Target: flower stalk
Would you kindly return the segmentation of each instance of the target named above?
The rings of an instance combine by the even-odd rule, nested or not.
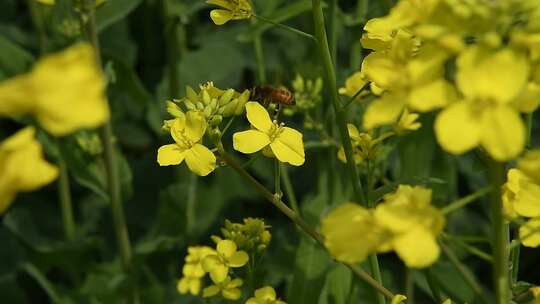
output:
[[[71,241],[75,239],[76,231],[76,227],[74,218],[69,179],[68,169],[64,160],[61,155],[58,162],[59,172],[58,189],[61,212],[64,231],[65,236],[67,241]]]

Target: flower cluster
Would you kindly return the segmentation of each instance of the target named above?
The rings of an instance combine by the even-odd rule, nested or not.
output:
[[[250,262],[250,266],[247,271],[254,271],[255,263],[255,258],[258,254],[262,254],[269,244],[271,235],[262,219],[247,218],[241,223],[233,223],[227,220],[225,226],[221,229],[223,237],[213,236],[212,238],[216,244],[216,249],[205,246],[193,246],[188,248],[188,254],[185,258],[185,263],[182,268],[182,276],[178,282],[177,288],[180,293],[185,294],[200,295],[202,289],[202,296],[206,298],[220,295],[223,299],[232,300],[241,299],[243,282],[239,272],[232,270],[240,270]],[[285,304],[285,302],[277,300],[275,291],[272,287],[266,286],[255,291],[255,296],[247,300],[246,304]],[[204,279],[207,273],[211,283],[204,288]]]
[[[306,79],[298,73],[295,78],[292,82],[292,86],[294,94],[295,104],[294,106],[286,107],[282,110],[285,115],[291,116],[297,113],[309,114],[307,113],[313,109],[321,103],[322,99],[321,93],[323,86],[322,78],[318,77],[317,79]]]
[[[249,252],[262,252],[267,248],[271,240],[271,234],[267,228],[269,228],[262,219],[252,218],[245,218],[242,223],[233,223],[226,219],[224,226],[221,230],[222,234],[225,239],[229,239],[233,241],[237,244],[239,249]],[[217,242],[221,239],[217,236],[213,236],[213,239]]]
[[[525,141],[525,126],[519,114],[533,112],[540,104],[540,80],[537,72],[540,55],[537,40],[540,30],[537,19],[540,11],[540,3],[526,0],[500,1],[487,4],[480,0],[476,1],[427,0],[417,1],[401,0],[385,17],[372,19],[366,24],[362,42],[364,47],[373,50],[363,61],[361,71],[353,75],[344,93],[349,95],[363,84],[364,79],[370,82],[372,93],[378,96],[367,108],[363,121],[364,127],[369,129],[396,121],[404,107],[423,112],[443,108],[435,121],[435,130],[438,142],[447,151],[454,154],[461,154],[481,145],[495,160],[503,161],[515,158],[523,149]]]
[[[538,247],[540,244],[540,150],[534,150],[526,153],[524,157],[519,161],[516,169],[509,169],[507,176],[507,181],[503,187],[503,204],[507,218],[514,219],[521,217],[528,218],[527,222],[522,225],[519,230],[520,239],[524,246],[531,247]]]
[[[251,18],[252,14],[252,8],[250,2],[247,0],[207,0],[207,3],[221,7],[221,9],[215,9],[210,12],[210,16],[213,22],[217,25],[222,25],[226,23],[231,20],[236,20],[247,19]]]
[[[245,104],[246,110],[246,115],[248,120],[252,126],[252,129],[246,131],[238,132],[233,135],[233,146],[235,150],[248,154],[257,152],[263,150],[264,155],[275,157],[280,161],[296,166],[302,165],[305,161],[304,147],[301,133],[294,129],[287,127],[270,118],[268,111],[258,102],[249,102]]]
[[[445,220],[441,212],[431,205],[431,190],[418,186],[400,185],[396,192],[385,196],[383,201],[375,209],[367,209],[353,203],[347,203],[335,209],[323,219],[321,231],[325,238],[325,245],[337,260],[354,263],[365,260],[368,255],[380,252],[395,251],[408,267],[420,268],[429,266],[437,260],[440,251],[436,238],[444,226]]]

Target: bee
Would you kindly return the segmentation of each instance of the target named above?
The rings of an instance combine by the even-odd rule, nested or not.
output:
[[[251,91],[251,99],[257,101],[263,105],[263,106],[268,107],[270,103],[281,105],[290,106],[295,105],[295,101],[294,94],[288,90],[283,88],[277,88],[272,86],[266,85],[254,87]]]

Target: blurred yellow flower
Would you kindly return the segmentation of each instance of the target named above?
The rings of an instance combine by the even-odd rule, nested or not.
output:
[[[536,149],[527,152],[518,162],[518,168],[524,173],[538,184],[540,185],[540,149]]]
[[[349,136],[351,140],[351,144],[353,149],[353,157],[356,164],[360,164],[367,160],[372,160],[376,158],[378,150],[376,146],[391,135],[390,133],[384,133],[379,137],[374,139],[369,133],[361,132],[357,129],[355,125],[351,124],[347,124]],[[346,158],[343,146],[338,149],[338,159],[344,163],[346,162]]]
[[[220,282],[215,284],[208,287],[203,290],[203,297],[207,298],[208,297],[212,297],[217,295],[221,292],[222,298],[230,300],[238,300],[241,296],[241,291],[238,287],[243,286],[243,281],[238,278],[232,280],[228,275],[225,279]]]
[[[190,111],[185,115],[179,115],[170,125],[170,133],[176,144],[171,144],[160,147],[158,151],[157,160],[160,166],[176,165],[180,164],[185,160],[188,167],[191,171],[200,176],[205,176],[212,172],[216,166],[216,157],[209,149],[200,143],[206,131],[207,126],[206,121],[202,113]]]
[[[30,73],[14,77],[0,83],[0,115],[13,116],[28,114],[34,115],[39,123],[50,133],[57,136],[62,136],[73,132],[81,128],[94,128],[100,126],[109,119],[109,110],[105,94],[105,80],[97,64],[93,49],[88,43],[80,43],[56,54],[46,56],[38,61]]]
[[[211,11],[210,16],[213,22],[217,25],[222,25],[226,23],[231,20],[249,19],[252,15],[252,8],[248,0],[208,0],[207,3],[215,5],[220,7],[223,9],[215,9]]]
[[[538,218],[533,218],[529,220],[524,224],[520,226],[519,231],[519,236],[521,241],[524,246],[529,247],[536,247],[540,246],[540,217],[536,217]]]
[[[200,292],[202,284],[201,279],[204,276],[205,272],[202,266],[202,260],[207,256],[216,253],[212,248],[205,246],[192,246],[188,248],[188,254],[185,259],[185,263],[182,270],[183,277],[179,280],[177,285],[177,289],[181,294],[185,294],[190,293],[193,295],[198,295]]]
[[[254,153],[259,151],[268,146],[279,161],[288,163],[295,166],[299,166],[303,164],[305,160],[304,148],[301,133],[291,128],[279,124],[275,121],[272,121],[266,109],[257,102],[248,102],[245,107],[248,120],[254,129],[235,133],[233,136],[233,145],[234,149],[243,153]]]
[[[365,76],[360,72],[356,72],[348,78],[347,79],[345,83],[345,87],[339,88],[339,94],[351,97],[355,96],[368,82],[365,78]]]
[[[328,215],[323,218],[321,225],[321,232],[324,237],[324,245],[337,260],[350,263],[363,262],[369,254],[376,252],[383,241],[385,236],[384,231],[377,226],[372,211],[354,203],[346,203],[331,211]]]
[[[416,120],[419,118],[419,114],[415,113],[410,113],[407,108],[405,108],[396,124],[395,123],[394,129],[397,135],[402,135],[410,131],[414,131],[419,129],[422,125],[421,123]]]
[[[461,154],[481,145],[495,160],[504,161],[515,158],[523,149],[525,142],[525,127],[518,111],[512,103],[526,87],[530,67],[524,53],[508,48],[494,51],[482,46],[471,46],[458,57],[456,78],[457,86],[464,96],[464,100],[452,104],[442,111],[438,116],[435,123],[435,129],[438,141],[445,150],[454,154]]]
[[[276,293],[274,289],[270,286],[266,286],[255,290],[254,297],[249,298],[245,303],[246,304],[286,304],[286,302],[279,300],[276,299]]]
[[[434,263],[437,259],[440,253],[440,249],[436,239],[445,224],[445,220],[441,212],[431,205],[431,190],[418,186],[399,185],[397,192],[384,196],[384,202],[378,205],[374,212],[375,219],[378,225],[390,231],[391,235],[389,244],[408,267],[415,268],[421,268],[426,267]]]
[[[56,179],[58,175],[58,171],[56,167],[48,163],[44,158],[41,144],[34,138],[35,134],[34,128],[30,127],[26,127],[0,143],[0,184],[0,214],[4,213],[14,200],[18,192],[25,192],[35,190],[51,182]]]
[[[218,283],[223,282],[227,277],[228,279],[229,268],[236,268],[244,266],[248,262],[249,258],[248,254],[244,251],[237,251],[237,246],[232,240],[222,240],[217,243],[216,253],[206,256],[202,261],[202,265],[204,270],[209,273],[211,278],[214,283]]]
[[[533,304],[540,304],[540,286],[534,286],[536,287],[532,287],[529,289],[532,294],[534,298],[534,300]]]

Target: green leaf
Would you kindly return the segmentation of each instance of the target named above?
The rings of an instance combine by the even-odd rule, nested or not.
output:
[[[140,4],[143,0],[110,0],[96,10],[96,24],[98,32],[103,30],[114,23],[124,18]]]
[[[296,262],[292,281],[290,285],[289,294],[287,303],[294,304],[317,303],[326,278],[326,271],[329,265],[330,257],[320,245],[306,236],[303,236],[296,253]]]
[[[4,37],[0,35],[0,68],[5,76],[11,76],[22,73],[28,70],[34,60],[33,55],[28,52],[24,49]]]
[[[350,293],[352,285],[352,274],[351,270],[346,267],[342,264],[335,264],[328,273],[325,285],[327,289],[328,304],[348,304],[348,300]]]

